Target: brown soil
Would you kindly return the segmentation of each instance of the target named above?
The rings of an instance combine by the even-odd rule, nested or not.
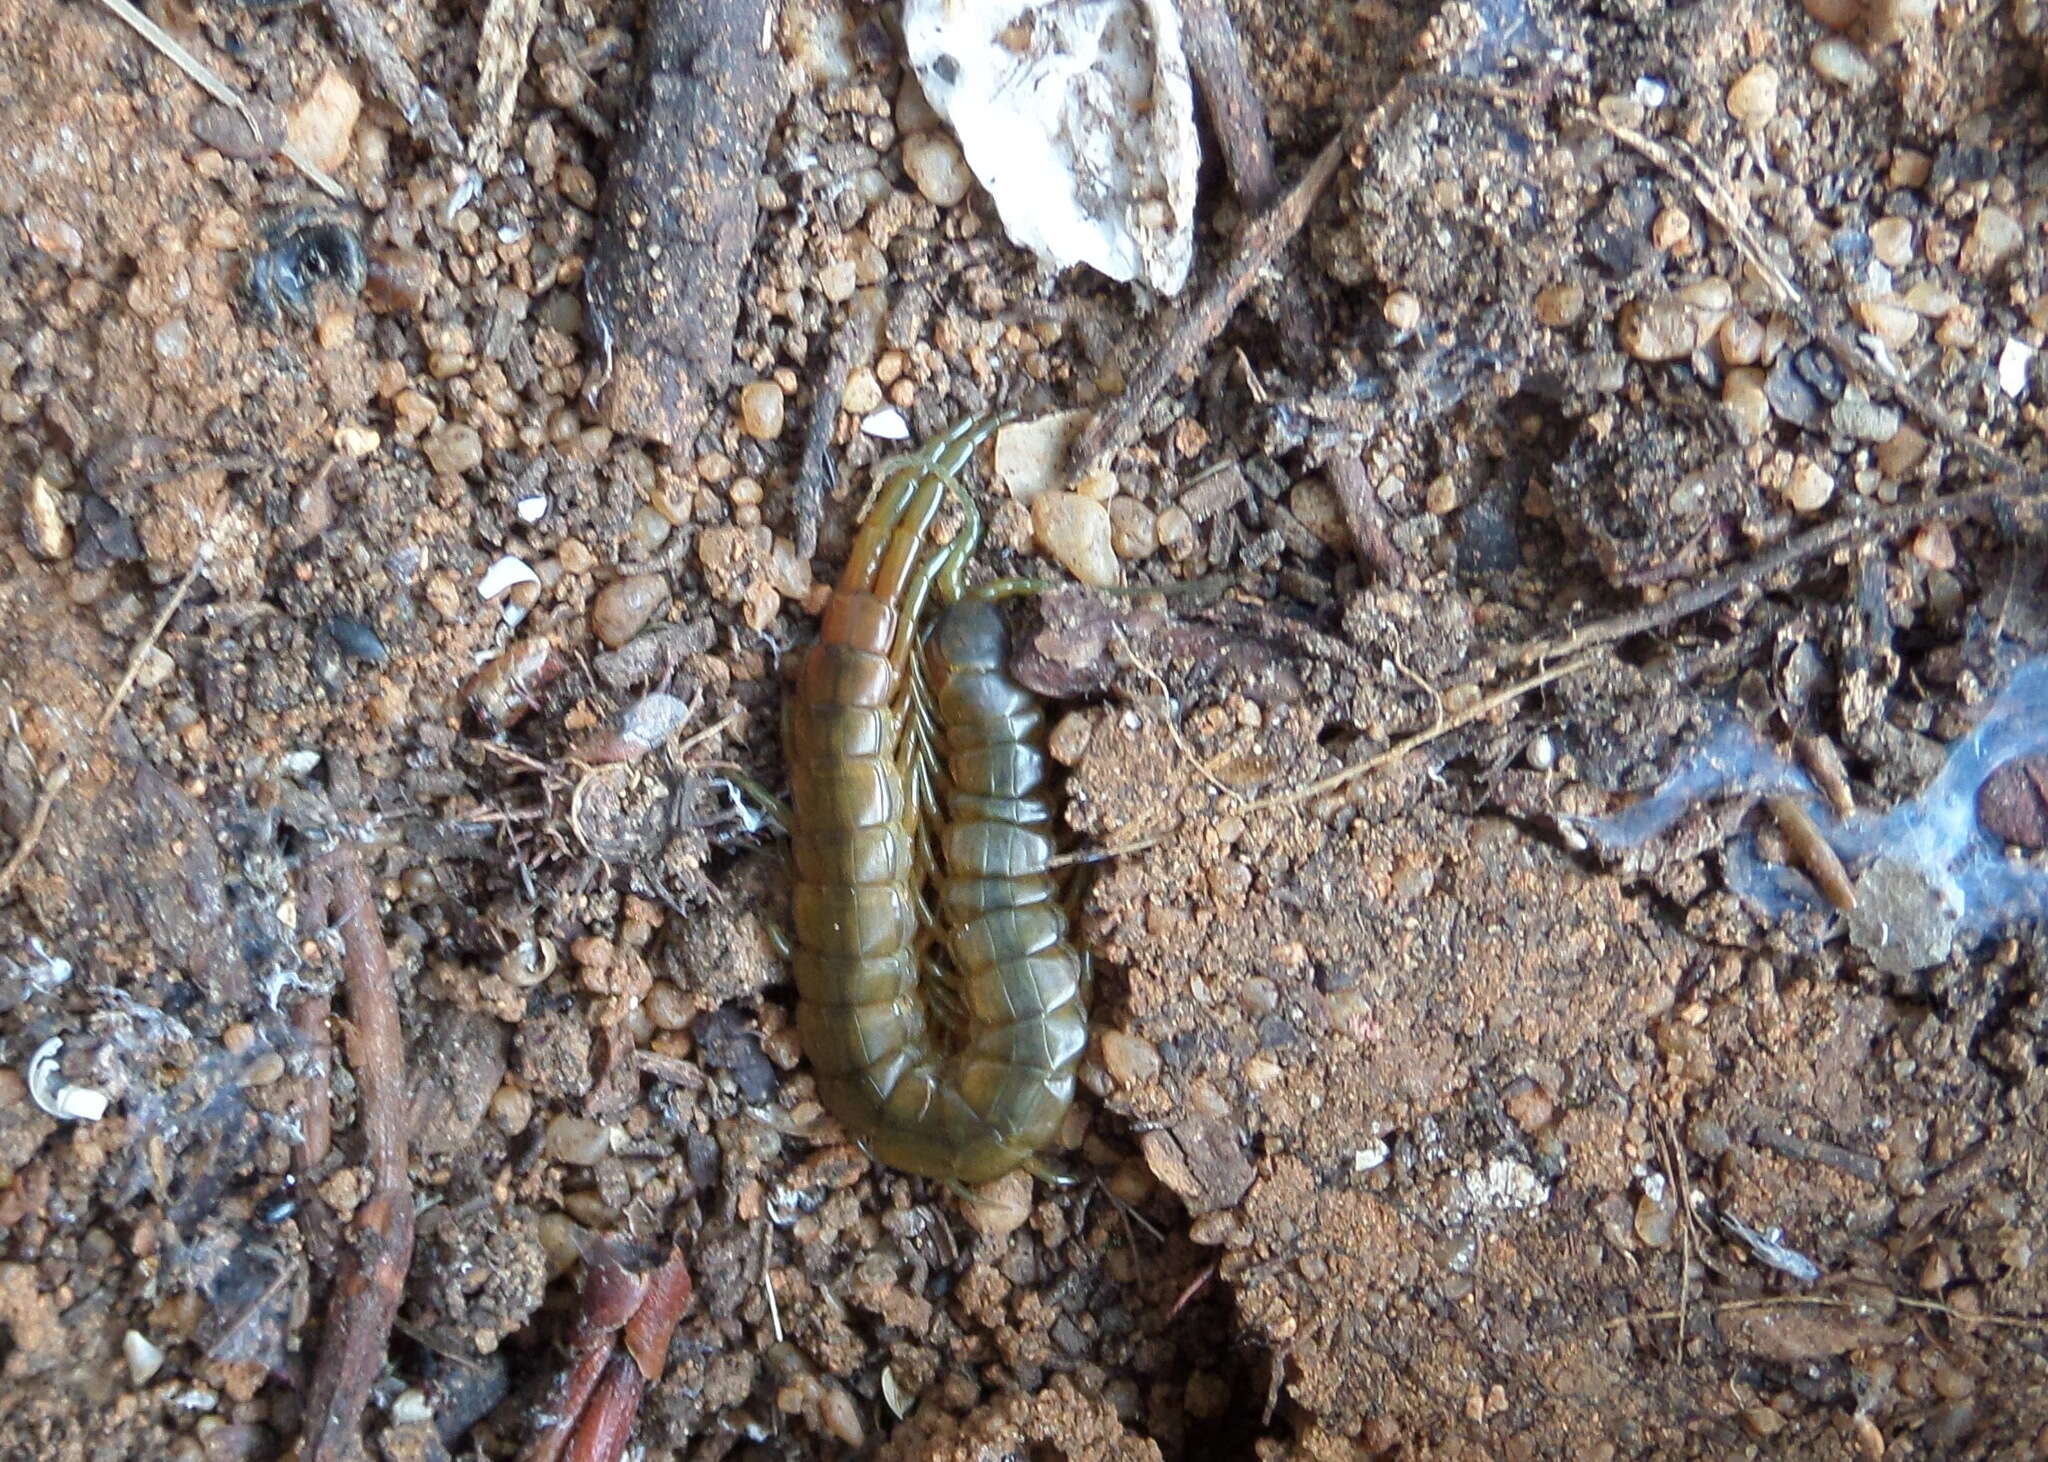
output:
[[[2002,385],[2000,359],[2048,332],[2048,148],[2036,7],[1840,0],[1451,6],[1405,64],[1469,80],[1395,105],[1198,367],[1175,381],[1116,465],[1133,580],[1228,584],[1159,605],[1046,603],[1017,610],[1043,677],[1070,690],[1055,731],[1075,845],[1107,850],[1083,899],[1099,1033],[1061,1154],[1073,1187],[1005,1181],[971,1201],[873,1166],[817,1106],[772,937],[786,895],[781,851],[720,774],[776,785],[783,652],[807,640],[878,444],[845,412],[816,563],[797,557],[790,493],[813,391],[855,284],[888,292],[867,378],[924,435],[997,398],[1037,411],[1100,404],[1167,320],[1158,303],[1080,272],[1054,276],[1007,244],[987,196],[936,208],[905,178],[896,123],[903,72],[881,12],[793,2],[780,21],[796,97],[774,130],[731,371],[688,450],[615,437],[584,409],[580,284],[638,10],[601,0],[545,6],[500,174],[451,213],[449,169],[371,98],[334,168],[359,207],[330,207],[280,158],[243,156],[218,108],[101,8],[0,1],[0,861],[36,839],[0,904],[0,1458],[271,1459],[291,1447],[333,1277],[332,1230],[367,1194],[352,1072],[293,1020],[335,977],[298,925],[296,870],[312,849],[352,837],[373,873],[410,1042],[417,1253],[364,1435],[384,1458],[511,1455],[557,1367],[580,1234],[682,1244],[698,1287],[637,1432],[649,1455],[1146,1458],[2028,1457],[2048,1449],[2047,1068],[2042,931],[2012,928],[1908,977],[1883,973],[1815,918],[1766,918],[1728,890],[1721,851],[1759,824],[1749,800],[1713,805],[1617,867],[1559,821],[1624,805],[1725,716],[1834,743],[1864,806],[1912,796],[2018,661],[2048,646],[2048,541],[2018,512],[1851,540],[1465,724],[1462,709],[1517,674],[1516,649],[1697,584],[1816,521],[1979,483],[1968,436],[2029,463],[2039,454],[2040,367]],[[1353,106],[1386,96],[1424,14],[1248,1],[1232,7],[1289,176]],[[158,15],[266,107],[295,116],[331,70],[371,93],[317,10],[197,2]],[[368,291],[316,290],[308,320],[250,301],[250,263],[307,209],[358,232],[375,267]],[[469,127],[480,11],[397,5],[393,39]],[[1362,453],[1402,572],[1361,573],[1323,461]],[[681,733],[641,761],[602,762],[622,710],[659,688],[691,706]],[[1932,413],[1830,362],[1813,323],[1882,339]],[[28,1099],[31,1057],[57,1036],[63,1079],[112,1099],[104,1119],[59,1122]],[[1211,168],[1197,270],[1228,259],[1242,215]],[[1287,793],[1448,717],[1446,735],[1314,797]],[[983,571],[1039,571],[1027,514],[1002,509]],[[780,382],[788,423],[767,441],[740,431],[740,387]],[[1723,196],[1810,312],[1786,309],[1728,233]],[[487,603],[477,582],[506,553],[540,579]],[[1789,1275],[1725,1216],[1806,1257],[1820,1277]],[[332,1120],[333,1147],[308,1169],[308,1124]]]

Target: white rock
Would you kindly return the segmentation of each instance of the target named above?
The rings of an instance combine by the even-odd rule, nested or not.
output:
[[[971,5],[952,0],[906,0],[902,19],[906,48],[927,100],[951,124],[970,169],[992,196],[1011,239],[1062,267],[1083,262],[1120,281],[1139,279],[1170,295],[1184,287],[1191,263],[1199,144],[1194,124],[1193,95],[1175,0],[993,0]]]
[[[1997,369],[1998,379],[2001,390],[2010,397],[2017,398],[2024,394],[2027,388],[2030,365],[2037,350],[2019,339],[2009,337],[2000,353]]]
[[[910,426],[901,411],[892,406],[872,412],[861,420],[861,429],[864,434],[886,441],[904,441],[910,437]]]
[[[494,599],[519,584],[540,581],[537,572],[523,560],[515,556],[505,555],[487,569],[478,586],[479,595],[486,600]]]
[[[539,523],[545,516],[550,505],[549,497],[544,493],[536,493],[520,498],[515,505],[515,512],[521,521],[530,525]]]

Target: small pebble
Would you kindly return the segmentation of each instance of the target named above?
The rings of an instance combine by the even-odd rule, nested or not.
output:
[[[950,137],[940,132],[923,132],[906,137],[902,144],[903,166],[919,191],[930,202],[941,207],[951,207],[964,199],[972,183],[972,175],[958,146]]]
[[[1617,322],[1617,335],[1623,350],[1635,359],[1650,362],[1676,361],[1688,357],[1701,341],[1699,313],[1684,299],[1672,295],[1650,300],[1634,300],[1623,306]]]
[[[1389,294],[1383,303],[1382,314],[1387,324],[1395,330],[1404,334],[1415,329],[1420,322],[1423,312],[1421,300],[1413,293],[1404,289],[1397,289]]]
[[[1795,510],[1805,513],[1816,512],[1832,499],[1836,486],[1834,477],[1810,458],[1801,457],[1794,464],[1785,492],[1787,500]]]
[[[548,1155],[556,1161],[577,1166],[593,1165],[610,1154],[610,1133],[603,1124],[565,1112],[551,1119],[546,1129],[545,1145]]]
[[[1889,46],[1916,32],[1926,31],[1932,23],[1935,12],[1935,0],[1869,0],[1866,28],[1871,39],[1880,46]]]
[[[1744,367],[1728,371],[1723,383],[1722,402],[1735,421],[1745,442],[1759,440],[1769,427],[1772,413],[1765,391],[1763,373],[1757,369]]]
[[[1096,588],[1110,587],[1119,582],[1120,570],[1112,542],[1112,521],[1104,505],[1071,492],[1051,491],[1036,497],[1031,506],[1034,535],[1039,547],[1083,583]]]
[[[1864,0],[1804,0],[1804,7],[1810,16],[1820,24],[1836,31],[1846,31],[1860,19],[1864,9]]]
[[[480,435],[474,428],[461,424],[444,424],[428,434],[422,444],[422,450],[436,474],[447,477],[458,476],[480,466],[483,460],[484,448]]]
[[[2048,848],[2048,756],[2011,759],[1994,769],[1979,788],[1976,809],[1986,832],[2012,846],[2034,851]]]
[[[608,648],[616,650],[633,638],[668,598],[668,585],[659,575],[639,574],[620,579],[601,592],[592,608],[592,630]]]
[[[1761,358],[1765,333],[1762,323],[1747,312],[1739,311],[1725,318],[1716,334],[1716,344],[1723,365],[1729,367],[1745,367],[1753,365]]]
[[[1533,303],[1534,312],[1539,323],[1551,329],[1563,328],[1575,323],[1583,312],[1585,301],[1585,290],[1577,284],[1561,283],[1547,286],[1537,294]]]
[[[1138,1087],[1157,1078],[1163,1066],[1158,1050],[1151,1042],[1116,1029],[1105,1029],[1098,1038],[1101,1061],[1111,1077],[1121,1086],[1127,1089]]]
[[[1108,510],[1111,521],[1111,545],[1118,557],[1126,561],[1137,561],[1149,557],[1157,547],[1155,516],[1150,508],[1132,498],[1120,496],[1109,501]]]
[[[861,365],[851,371],[841,398],[841,409],[857,416],[865,416],[880,408],[884,400],[882,389],[870,368]]]
[[[785,408],[784,392],[773,381],[756,381],[742,388],[739,400],[742,431],[759,440],[773,440],[780,436],[784,426]]]
[[[362,99],[344,72],[331,66],[318,78],[309,96],[287,117],[287,139],[307,156],[312,163],[330,173],[338,169],[348,156],[353,130],[362,110]]]
[[[1877,81],[1877,71],[1854,43],[1839,35],[1829,35],[1817,41],[1809,51],[1809,65],[1824,79],[1852,93],[1861,93]]]
[[[26,491],[23,510],[24,536],[29,548],[39,558],[52,563],[70,557],[73,541],[71,530],[63,520],[57,488],[50,476],[40,469],[31,475]]]
[[[1727,94],[1727,109],[1737,121],[1747,127],[1759,127],[1770,121],[1777,112],[1781,77],[1776,69],[1767,63],[1760,63],[1745,73],[1731,85]]]
[[[975,1188],[966,1213],[969,1224],[981,1235],[999,1241],[1005,1239],[1029,1219],[1032,1203],[1032,1179],[1029,1174],[1018,1171]]]
[[[132,1385],[138,1389],[147,1385],[157,1374],[165,1361],[165,1351],[139,1332],[131,1329],[123,1334],[122,1346]]]
[[[388,651],[374,630],[366,621],[352,614],[338,613],[329,617],[325,626],[329,636],[346,654],[367,664],[378,665],[386,663],[389,657]]]
[[[1085,410],[1071,410],[1002,426],[995,435],[993,451],[993,476],[1016,500],[1027,503],[1041,494],[1058,486],[1067,452],[1092,413]]]
[[[1989,275],[2021,248],[2024,238],[2020,223],[2011,213],[1995,205],[1987,205],[1980,210],[1971,232],[1963,245],[1959,262],[1965,272],[1979,275]]]
[[[1905,424],[1888,440],[1877,448],[1874,457],[1879,471],[1887,478],[1897,480],[1905,478],[1918,468],[1928,455],[1931,445],[1929,439],[1913,425]]]
[[[1853,303],[1852,310],[1860,324],[1895,353],[1910,343],[1922,327],[1922,316],[1894,294],[1865,296]]]

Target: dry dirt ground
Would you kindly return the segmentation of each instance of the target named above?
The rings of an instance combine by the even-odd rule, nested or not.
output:
[[[335,975],[296,930],[298,864],[336,835],[355,839],[372,874],[410,1047],[417,1253],[363,1430],[372,1457],[510,1456],[556,1364],[582,1234],[683,1245],[698,1287],[637,1433],[649,1457],[1120,1458],[2032,1457],[2048,1449],[2047,954],[2038,925],[1997,928],[1912,971],[1876,959],[1817,913],[1761,910],[1730,892],[1735,848],[1785,849],[1753,796],[1713,802],[1634,851],[1602,858],[1570,819],[1626,806],[1732,716],[1771,742],[1832,748],[1859,806],[1910,799],[2048,631],[2048,544],[2025,506],[1841,537],[1714,605],[1612,640],[1529,694],[1477,704],[1551,658],[1520,650],[1710,581],[1800,531],[1975,488],[2039,457],[2048,305],[2048,137],[2033,0],[1589,0],[1552,9],[1483,0],[1428,17],[1381,2],[1234,4],[1286,176],[1403,75],[1459,80],[1390,101],[1292,244],[1117,460],[1117,547],[1135,583],[1219,580],[1206,595],[1113,605],[1064,599],[1015,611],[1044,679],[1066,678],[1055,734],[1075,846],[1106,850],[1083,900],[1099,1030],[1059,1160],[1082,1181],[960,1196],[874,1167],[817,1106],[770,933],[786,898],[782,850],[720,776],[777,784],[782,661],[810,636],[877,443],[856,416],[893,402],[922,437],[998,399],[1036,413],[1113,400],[1165,319],[1160,300],[1019,253],[980,190],[939,207],[906,176],[900,121],[924,128],[883,10],[790,3],[779,22],[794,95],[770,142],[733,363],[699,441],[672,451],[610,433],[584,407],[580,282],[639,20],[608,0],[545,3],[500,171],[451,211],[451,172],[373,92],[316,8],[173,0],[157,16],[325,154],[351,202],[329,204],[102,8],[77,0],[0,2],[0,861],[0,1009],[0,1458],[273,1459],[291,1448],[334,1277],[332,1233],[366,1194],[354,1072],[315,1017]],[[251,303],[251,265],[310,210],[360,237],[373,277],[315,290],[306,318]],[[471,127],[480,7],[388,7],[398,50]],[[816,561],[796,554],[790,494],[805,422],[844,404]],[[1381,506],[1394,572],[1362,569],[1326,463],[1349,453]],[[692,708],[678,734],[637,762],[598,759],[623,709],[659,688]],[[811,386],[863,287],[887,304],[840,403]],[[1198,273],[1230,259],[1244,218],[1218,169],[1205,171]],[[99,1120],[57,1120],[28,1096],[33,1059],[55,1038],[56,1084],[108,1097]],[[1022,509],[1003,507],[980,572],[1042,571]],[[774,382],[785,420],[741,431],[741,388]],[[1826,332],[1897,365],[1907,391],[1828,353]],[[539,579],[487,602],[478,583],[508,553]],[[1432,728],[1442,733],[1347,780],[1329,774]]]

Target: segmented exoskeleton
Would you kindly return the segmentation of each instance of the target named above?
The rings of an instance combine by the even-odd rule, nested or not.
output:
[[[1041,710],[1005,672],[1002,620],[988,602],[961,596],[980,521],[953,478],[994,423],[960,425],[884,477],[802,669],[786,717],[796,870],[794,959],[800,1035],[826,1106],[884,1162],[906,1171],[962,1183],[988,1181],[1030,1161],[1052,1136],[1069,1106],[1087,1027],[1081,1003],[1084,963],[1066,939],[1066,919],[1047,865],[1053,852]],[[967,523],[948,545],[935,545],[930,528],[948,492],[967,510]],[[917,663],[920,619],[935,587],[947,602],[921,668]],[[941,979],[935,960],[943,954],[952,967]]]

